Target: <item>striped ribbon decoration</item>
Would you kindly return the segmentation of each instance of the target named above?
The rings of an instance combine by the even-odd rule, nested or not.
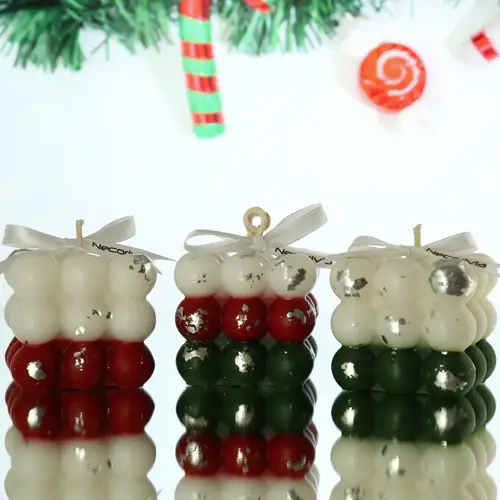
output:
[[[191,112],[195,136],[201,138],[211,138],[222,135],[225,130],[221,97],[219,89],[213,48],[210,12],[211,0],[182,0],[179,7],[180,19],[180,31],[183,65],[185,74],[189,107]],[[271,9],[265,0],[244,0],[250,7],[259,12],[266,13]]]

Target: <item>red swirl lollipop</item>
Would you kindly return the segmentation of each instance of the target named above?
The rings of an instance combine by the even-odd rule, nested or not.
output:
[[[362,62],[359,69],[359,83],[362,90],[369,100],[379,107],[389,111],[401,111],[416,102],[421,96],[426,86],[426,70],[422,59],[410,48],[402,44],[390,43],[383,43],[369,52]]]

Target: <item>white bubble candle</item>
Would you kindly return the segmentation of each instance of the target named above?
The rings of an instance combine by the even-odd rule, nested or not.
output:
[[[101,386],[140,387],[149,379],[154,369],[154,361],[151,353],[144,343],[154,330],[156,322],[155,311],[146,298],[155,286],[158,272],[153,261],[165,257],[115,243],[129,238],[135,234],[133,218],[123,218],[105,226],[94,234],[84,237],[82,233],[83,221],[77,221],[77,237],[73,239],[62,239],[17,226],[7,226],[3,244],[19,249],[0,265],[7,283],[14,292],[5,305],[4,317],[14,336],[6,354],[6,359],[15,382],[25,390],[39,390],[57,387],[76,389],[88,389]]]

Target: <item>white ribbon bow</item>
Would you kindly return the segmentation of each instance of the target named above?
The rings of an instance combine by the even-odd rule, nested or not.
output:
[[[43,250],[58,253],[71,249],[97,255],[112,254],[130,254],[145,255],[154,261],[158,260],[173,261],[173,259],[141,249],[117,244],[135,236],[135,220],[131,215],[111,222],[95,232],[82,238],[61,238],[26,227],[15,225],[7,225],[4,232],[3,245],[21,250]],[[10,264],[9,257],[0,264],[0,274],[3,274]]]
[[[262,236],[243,236],[225,232],[202,229],[192,231],[187,237],[184,244],[185,250],[192,253],[205,254],[224,254],[240,252],[263,252],[274,255],[280,255],[297,253],[306,255],[319,267],[330,267],[331,263],[328,259],[329,254],[316,252],[306,249],[302,249],[288,246],[312,233],[327,222],[327,216],[321,204],[314,204],[306,207],[287,216],[272,229]],[[189,241],[199,236],[211,236],[219,239],[221,241],[194,245]]]
[[[347,252],[329,255],[330,260],[334,261],[345,258],[357,257],[366,258],[386,258],[409,257],[415,254],[422,256],[428,255],[430,258],[443,259],[455,259],[464,260],[478,270],[493,274],[498,274],[499,264],[492,262],[485,262],[474,258],[473,254],[478,250],[477,245],[471,233],[467,232],[462,232],[422,246],[396,245],[374,237],[368,236],[360,236],[354,239]]]

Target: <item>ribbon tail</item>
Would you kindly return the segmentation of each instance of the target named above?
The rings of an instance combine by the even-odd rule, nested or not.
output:
[[[5,228],[2,244],[9,247],[30,249],[47,248],[56,248],[65,245],[66,240],[38,231],[32,229],[27,227],[14,225],[7,225]]]

